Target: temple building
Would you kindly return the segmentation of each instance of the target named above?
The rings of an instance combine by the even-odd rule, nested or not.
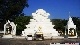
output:
[[[22,36],[25,36],[30,37],[28,36],[39,38],[43,38],[45,39],[48,38],[46,39],[51,38],[57,36],[59,36],[58,30],[57,32],[56,29],[52,28],[56,25],[52,25],[52,23],[48,17],[51,15],[48,13],[46,13],[46,11],[42,9],[37,9],[39,10],[35,10],[37,11],[33,13],[32,14],[33,19],[30,19],[30,21],[28,25],[26,25],[26,30],[25,28],[23,32],[22,30]]]
[[[77,35],[76,26],[73,21],[71,17],[69,15],[69,19],[66,26],[65,27],[65,35],[69,38],[77,38]]]

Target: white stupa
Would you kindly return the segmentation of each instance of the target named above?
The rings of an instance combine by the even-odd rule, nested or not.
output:
[[[38,11],[37,9],[35,13],[32,13],[33,19],[30,19],[30,21],[28,25],[26,25],[27,28],[23,30],[25,31],[22,31],[22,36],[32,35],[33,36],[36,34],[43,34],[43,37],[50,37],[50,38],[54,36],[58,36],[60,34],[56,31],[57,30],[52,27],[56,26],[51,24],[53,23],[49,21],[51,20],[47,18],[51,15],[48,13],[46,13],[46,11],[42,9],[38,9]]]
[[[77,36],[76,25],[74,25],[74,23],[71,17],[69,15],[69,19],[66,26],[65,27],[65,35],[69,36],[67,37],[70,38],[77,38]]]

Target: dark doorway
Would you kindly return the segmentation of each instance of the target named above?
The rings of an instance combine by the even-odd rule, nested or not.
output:
[[[44,38],[43,39],[43,34],[36,34],[36,40],[43,40]]]
[[[68,36],[75,36],[76,34],[75,29],[74,28],[70,28],[69,31],[70,35]],[[74,32],[74,33],[73,34],[73,32]]]

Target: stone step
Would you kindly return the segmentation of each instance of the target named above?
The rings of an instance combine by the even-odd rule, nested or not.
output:
[[[2,39],[3,38],[13,38],[13,36],[11,35],[3,35]]]

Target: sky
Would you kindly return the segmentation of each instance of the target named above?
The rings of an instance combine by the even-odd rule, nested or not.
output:
[[[70,12],[70,16],[79,17],[80,17],[80,0],[28,0],[28,3],[29,7],[27,8],[28,7],[24,8],[23,13],[27,16],[32,16],[32,13],[36,12],[36,10],[41,9],[45,10],[47,13],[51,13],[50,14],[49,18],[52,19],[68,19],[69,15],[69,11]]]

